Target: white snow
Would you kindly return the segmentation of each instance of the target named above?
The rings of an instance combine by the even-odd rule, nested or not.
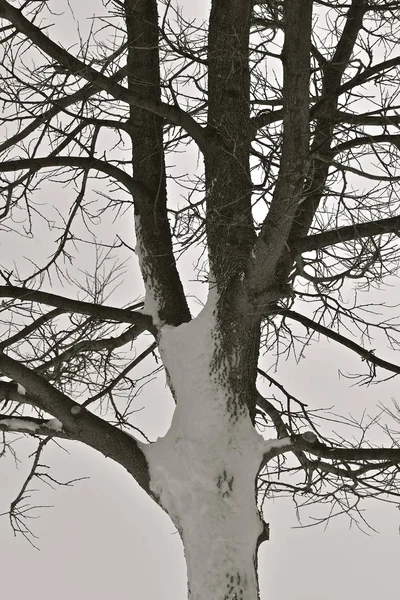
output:
[[[35,433],[42,427],[42,425],[30,420],[26,419],[20,419],[11,417],[7,418],[0,419],[0,424],[6,427],[11,430],[18,431],[27,431]],[[59,432],[61,432],[63,427],[61,422],[58,419],[54,418],[49,420],[45,423],[42,424],[49,429]]]
[[[264,441],[265,447],[265,452],[267,453],[273,450],[275,450],[287,448],[291,446],[292,445],[292,441],[290,437],[284,437],[286,438],[274,439],[269,439]]]
[[[62,423],[57,419],[56,418],[52,418],[45,423],[46,427],[55,431],[60,432],[62,431],[63,427]]]
[[[268,450],[277,449],[283,448],[291,445],[292,442],[290,437],[284,437],[286,438],[264,440]]]
[[[26,390],[23,386],[18,383],[17,386],[17,392],[21,395],[26,395]]]
[[[0,424],[12,430],[19,431],[24,430],[29,431],[35,433],[39,429],[40,425],[33,421],[26,420],[26,419],[22,420],[15,418],[6,418],[0,420]]]
[[[159,311],[159,303],[156,289],[151,283],[151,275],[148,271],[145,258],[142,251],[141,240],[141,227],[139,215],[135,214],[135,219],[136,243],[135,252],[138,258],[139,264],[145,283],[145,291],[144,306],[141,311],[142,313],[151,317],[155,326],[161,326],[162,324],[158,317]]]
[[[221,598],[232,588],[242,600],[256,597],[256,585],[254,566],[255,541],[263,529],[257,508],[255,494],[255,479],[266,449],[288,444],[287,440],[270,440],[266,443],[256,431],[246,411],[233,415],[229,409],[230,393],[224,364],[215,369],[213,359],[219,347],[219,336],[215,313],[218,297],[215,287],[211,285],[206,305],[195,319],[178,327],[165,326],[161,329],[159,349],[171,383],[177,402],[170,429],[164,437],[153,444],[140,444],[150,465],[151,485],[183,537],[192,598],[204,597]]]

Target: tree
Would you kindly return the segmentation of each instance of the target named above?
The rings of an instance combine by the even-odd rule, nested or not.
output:
[[[275,379],[269,369],[277,357],[300,351],[320,335],[358,354],[367,370],[359,375],[360,384],[399,374],[400,367],[370,349],[382,333],[394,351],[397,347],[397,323],[374,305],[374,287],[398,270],[398,173],[399,151],[398,81],[400,58],[396,53],[400,13],[397,2],[297,0],[212,0],[206,21],[191,18],[171,0],[106,0],[96,3],[91,29],[78,46],[66,47],[52,35],[51,22],[63,17],[51,12],[55,1],[1,1],[3,140],[1,144],[2,239],[20,234],[33,244],[44,239],[45,257],[29,249],[29,260],[12,265],[12,257],[4,257],[2,269],[2,339],[0,347],[3,453],[14,452],[13,435],[20,432],[39,440],[29,477],[9,510],[14,530],[29,537],[24,500],[46,445],[62,440],[78,440],[118,462],[171,518],[182,538],[187,564],[190,599],[253,600],[258,597],[257,550],[269,531],[259,506],[265,496],[286,492],[300,502],[328,502],[354,519],[364,497],[398,498],[397,405],[382,412],[396,424],[381,424],[388,441],[376,448],[367,425],[341,420],[360,429],[357,440],[333,431],[329,420],[293,396],[289,386]],[[138,390],[162,365],[176,408],[167,435],[152,442],[135,426],[134,401]],[[112,304],[118,279],[128,277],[133,252],[138,256],[145,292],[144,303],[132,296],[123,307]],[[184,253],[197,257],[195,277],[207,284],[207,301],[201,311],[190,295],[190,279],[177,270]],[[96,268],[82,274],[81,261],[87,247],[95,249]],[[179,154],[195,155],[199,156],[190,173],[179,173]],[[136,250],[121,235],[127,225],[135,228]],[[369,304],[359,301],[365,290],[372,293]],[[56,285],[66,288],[63,294],[53,293]],[[51,184],[51,198],[42,199]]]

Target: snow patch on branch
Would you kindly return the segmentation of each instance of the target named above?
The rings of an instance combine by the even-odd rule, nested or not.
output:
[[[138,258],[140,268],[145,284],[145,293],[144,306],[140,313],[150,316],[152,319],[153,323],[156,327],[160,327],[162,324],[159,318],[160,307],[156,288],[152,285],[151,274],[148,270],[146,263],[146,258],[142,250],[140,215],[135,214],[135,219],[136,243],[135,252]]]
[[[0,426],[5,427],[11,431],[28,431],[32,433],[36,433],[42,428],[46,428],[52,430],[56,432],[61,432],[63,428],[62,423],[58,419],[54,418],[42,423],[38,423],[32,420],[32,421],[26,418],[15,418],[12,417],[0,419]]]
[[[17,392],[21,395],[25,396],[26,394],[26,390],[22,385],[18,383],[17,386]]]
[[[6,418],[0,420],[0,425],[4,426],[11,430],[15,431],[19,431],[24,430],[29,431],[33,433],[36,433],[40,427],[40,425],[34,421],[30,421],[26,419],[22,420],[17,418]]]
[[[63,426],[61,422],[57,419],[55,418],[51,418],[53,419],[49,419],[45,424],[46,427],[57,432],[61,432],[63,428]]]

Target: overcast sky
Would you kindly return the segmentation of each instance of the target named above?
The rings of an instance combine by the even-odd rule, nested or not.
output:
[[[53,476],[63,481],[79,477],[90,477],[70,487],[42,489],[30,498],[32,505],[52,505],[52,508],[41,508],[34,513],[39,518],[30,522],[40,551],[35,550],[24,539],[15,539],[6,517],[0,518],[0,565],[2,597],[18,599],[28,596],[34,600],[69,600],[72,596],[77,599],[108,600],[121,597],[151,600],[184,600],[186,596],[185,567],[181,542],[172,522],[139,488],[133,480],[119,465],[78,444],[64,443],[64,449],[54,447],[45,454]],[[346,516],[333,519],[326,528],[299,528],[294,508],[290,500],[276,500],[267,504],[265,516],[271,527],[271,540],[263,545],[260,555],[261,600],[320,600],[355,599],[372,600],[397,593],[400,513],[396,506],[374,502],[365,503],[365,518],[378,531],[365,534],[351,527]],[[364,409],[374,415],[378,401],[390,405],[392,397],[399,399],[397,385],[393,382],[377,387],[358,389],[351,387],[351,381],[338,378],[338,371],[358,371],[361,362],[347,350],[335,348],[332,344],[321,343],[306,350],[307,360],[297,365],[293,362],[281,365],[278,374],[289,390],[313,408],[328,406],[340,412],[360,415]],[[0,461],[0,512],[5,511],[17,492],[29,465],[28,457],[34,447],[28,440],[19,444],[18,455],[22,462],[17,469],[10,459]],[[154,435],[160,435],[168,426],[173,404],[165,399],[165,411],[157,410],[158,422],[153,416],[160,394],[166,396],[164,380],[144,389],[139,405],[147,407],[140,417]],[[70,0],[79,15],[79,7],[100,6],[97,0],[88,0],[84,3]],[[66,14],[62,28],[72,31],[73,19]],[[54,37],[62,37],[61,29],[53,29]],[[392,287],[393,300],[399,293]],[[39,239],[36,246],[39,253],[41,244]]]

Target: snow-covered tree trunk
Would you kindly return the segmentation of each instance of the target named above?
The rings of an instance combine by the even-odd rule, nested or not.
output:
[[[206,197],[205,223],[210,274],[208,302],[200,314],[192,321],[176,267],[168,221],[165,164],[162,149],[163,121],[147,111],[132,107],[130,117],[133,152],[133,173],[149,193],[135,198],[136,247],[146,290],[145,308],[158,332],[159,349],[176,406],[170,430],[163,439],[142,448],[150,467],[150,489],[173,520],[182,537],[187,562],[189,597],[194,600],[255,600],[259,597],[256,567],[258,542],[264,528],[257,509],[256,480],[266,449],[264,441],[255,429],[256,384],[261,320],[274,306],[287,282],[291,264],[287,259],[287,240],[299,202],[299,194],[307,166],[309,129],[308,96],[312,2],[287,1],[286,85],[292,92],[286,107],[285,155],[274,205],[283,219],[277,219],[273,209],[257,239],[252,212],[252,186],[250,170],[251,143],[249,41],[253,1],[220,0],[211,3],[208,39],[208,104],[207,127],[192,134],[204,156]],[[128,0],[125,4],[129,48],[128,57],[128,85],[146,101],[158,102],[160,98],[159,59],[157,49],[157,8],[155,2]]]
[[[235,357],[224,354],[224,362],[216,362],[222,340],[216,317],[216,294],[211,290],[208,302],[198,317],[177,327],[165,326],[160,329],[160,352],[167,370],[169,383],[177,403],[171,426],[165,437],[150,445],[141,446],[150,465],[150,487],[174,522],[182,537],[187,564],[189,597],[194,600],[255,600],[258,596],[256,565],[257,542],[263,528],[256,504],[255,480],[263,457],[265,442],[255,430],[247,407],[229,383],[230,371],[236,370]]]

